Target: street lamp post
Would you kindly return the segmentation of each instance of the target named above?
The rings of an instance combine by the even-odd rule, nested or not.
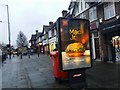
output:
[[[10,48],[10,60],[11,58],[11,41],[10,34],[11,36],[10,32],[10,28],[9,15],[9,10],[8,5],[4,5],[7,6],[7,11],[8,23],[8,32],[9,38],[8,36]]]
[[[10,33],[10,28],[9,15],[9,9],[8,5],[3,5],[1,6],[6,6],[7,8],[7,13],[8,25],[8,37],[10,48],[9,47],[10,53],[9,55],[10,57],[11,60],[11,40],[10,36],[11,38]],[[2,22],[1,20],[0,22]]]

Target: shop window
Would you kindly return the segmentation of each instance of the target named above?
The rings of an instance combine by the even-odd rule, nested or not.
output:
[[[116,61],[120,61],[120,36],[116,36],[112,37],[112,40],[113,46],[115,49],[114,48],[116,59]]]
[[[114,2],[108,2],[104,4],[104,16],[105,20],[111,18],[115,16],[115,7]]]

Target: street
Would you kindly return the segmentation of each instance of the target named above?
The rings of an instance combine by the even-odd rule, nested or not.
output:
[[[42,54],[40,54],[39,58],[36,54],[31,56],[29,60],[28,56],[23,56],[23,59],[19,59],[21,58],[17,56],[11,58],[13,59],[9,60],[11,59],[8,59],[3,63],[2,68],[2,88],[69,88],[69,86],[68,81],[64,81],[60,84],[55,81],[52,71],[52,63],[50,57],[46,55]],[[116,88],[120,87],[120,79],[119,75],[120,70],[119,65],[120,67],[120,63],[112,64],[114,63],[104,63],[100,61],[94,61],[93,63],[93,67],[90,69],[86,70],[86,73],[88,88]]]
[[[45,55],[42,55],[42,53],[38,59],[37,55],[32,55],[30,59],[29,60],[28,56],[23,56],[23,59],[19,59],[21,58],[16,56],[15,57],[10,60],[11,59],[7,59],[4,63],[2,72],[2,88],[64,88],[68,87],[68,86],[64,84],[62,85],[61,83],[61,85],[57,83],[56,82],[54,79],[52,72],[51,62],[49,57]]]

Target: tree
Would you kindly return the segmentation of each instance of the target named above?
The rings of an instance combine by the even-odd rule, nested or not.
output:
[[[17,47],[28,47],[28,42],[27,38],[22,31],[19,31],[19,34],[17,36],[17,41],[16,39]]]

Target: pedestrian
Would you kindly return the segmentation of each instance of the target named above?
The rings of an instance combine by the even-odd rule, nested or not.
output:
[[[21,60],[22,58],[22,51],[20,54]]]
[[[114,49],[116,49],[114,45],[113,48],[113,63],[116,63],[116,50]]]
[[[14,54],[13,52],[13,56],[14,58]]]
[[[28,58],[30,58],[31,51],[29,47],[28,50]]]
[[[38,52],[38,58],[39,56],[39,50]]]
[[[47,51],[47,55],[49,56],[50,52],[51,51]]]

